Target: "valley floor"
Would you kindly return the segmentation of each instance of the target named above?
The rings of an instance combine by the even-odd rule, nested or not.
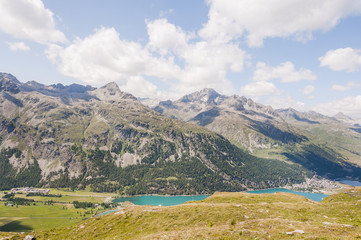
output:
[[[3,193],[0,194],[1,201],[0,202],[0,228],[1,236],[10,231],[17,232],[26,232],[52,229],[58,227],[62,227],[71,226],[91,217],[96,214],[106,210],[100,206],[96,208],[74,208],[73,203],[74,201],[83,202],[100,205],[105,202],[116,196],[116,194],[108,193],[96,193],[88,191],[71,191],[56,189],[51,189],[48,196],[28,196],[24,193],[17,193],[12,197],[28,200],[34,200],[34,202],[29,202],[29,205],[17,205],[10,200],[5,198]]]

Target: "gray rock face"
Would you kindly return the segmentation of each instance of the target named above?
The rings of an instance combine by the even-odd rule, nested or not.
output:
[[[1,160],[10,169],[14,170],[7,178],[16,178],[17,174],[29,170],[31,177],[40,172],[40,184],[57,187],[72,184],[79,186],[90,184],[95,188],[103,189],[104,183],[111,181],[114,187],[135,193],[154,193],[158,192],[175,193],[198,193],[204,191],[227,190],[240,190],[246,187],[264,187],[275,186],[303,179],[302,171],[284,163],[265,161],[252,156],[233,145],[223,137],[203,127],[167,117],[143,105],[132,95],[121,91],[114,82],[97,89],[87,86],[75,85],[65,86],[61,84],[48,86],[34,82],[21,83],[4,74],[0,81],[14,87],[4,87],[0,92],[0,134],[1,138],[0,153],[7,157]],[[179,104],[188,104],[192,102],[194,109],[190,111],[189,118],[193,121],[207,121],[207,117],[214,118],[213,112],[224,103],[228,111],[238,111],[241,99],[231,100],[207,88],[196,96],[189,96],[180,100]],[[275,168],[255,181],[252,176],[260,171],[265,172],[268,164],[275,164]],[[199,114],[198,108],[210,111],[208,115],[198,120]],[[245,170],[255,164],[260,166],[249,171]],[[285,173],[283,177],[274,176],[280,171]],[[252,138],[253,143],[258,145],[259,140]],[[244,108],[250,108],[247,104]]]
[[[275,145],[284,144],[287,142],[297,142],[301,141],[305,138],[298,134],[295,129],[288,125],[272,107],[259,104],[250,99],[236,95],[230,96],[221,95],[212,89],[204,89],[204,90],[187,95],[178,100],[173,102],[169,100],[161,102],[154,109],[163,114],[186,121],[196,123],[222,135],[238,145],[252,150],[260,148],[270,148]]]

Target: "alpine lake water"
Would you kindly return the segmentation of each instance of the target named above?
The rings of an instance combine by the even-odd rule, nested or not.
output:
[[[145,205],[166,206],[171,206],[178,205],[184,203],[188,201],[195,201],[202,200],[208,197],[210,195],[200,195],[186,196],[182,195],[176,196],[158,196],[140,195],[142,196],[126,197],[115,199],[112,201],[117,203],[129,201],[136,205]]]
[[[182,195],[178,196],[158,196],[140,195],[142,196],[127,197],[119,198],[112,201],[117,203],[129,201],[136,205],[143,205],[166,206],[171,206],[178,205],[184,203],[188,201],[195,201],[202,200],[208,197],[210,195],[202,195],[186,196]],[[253,191],[248,191],[248,193],[260,194],[267,193],[285,192],[290,193],[297,194],[308,198],[314,201],[320,201],[329,195],[314,193],[300,192],[282,188],[276,188],[274,189],[259,190]]]

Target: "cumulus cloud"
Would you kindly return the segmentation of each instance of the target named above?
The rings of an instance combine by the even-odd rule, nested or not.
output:
[[[361,84],[354,82],[351,81],[349,82],[345,85],[341,85],[337,84],[332,85],[331,89],[334,91],[347,91],[361,86]]]
[[[262,46],[264,38],[281,37],[293,37],[302,41],[312,39],[312,32],[317,31],[327,31],[336,25],[341,19],[353,14],[361,13],[361,2],[357,0],[287,0],[289,1],[279,0],[272,1],[266,0],[207,0],[210,7],[208,16],[209,20],[199,34],[205,39],[212,39],[216,38],[221,41],[229,41],[245,34],[249,46],[255,46],[257,47]]]
[[[172,57],[183,63],[182,70],[178,76],[177,81],[171,85],[171,89],[178,92],[187,93],[207,87],[214,88],[224,93],[231,93],[233,88],[231,82],[227,80],[226,75],[228,71],[238,72],[242,70],[245,58],[247,58],[247,54],[235,44],[212,41],[205,41],[197,39],[196,33],[186,33],[181,28],[169,23],[165,18],[152,21],[147,21],[147,26],[149,38],[148,46],[154,53],[158,53]]]
[[[160,91],[158,90],[157,86],[150,82],[146,80],[141,76],[130,76],[125,83],[125,84],[119,86],[122,91],[133,93],[137,90],[136,93],[136,97],[147,97],[151,96],[155,98],[158,97],[164,97]]]
[[[154,21],[147,21],[147,29],[149,37],[149,41],[148,45],[155,50],[159,50],[163,55],[169,51],[179,51],[180,49],[184,49],[187,45],[188,40],[192,37],[192,34],[186,34],[181,28],[174,25],[170,23],[165,19],[158,19]]]
[[[287,83],[294,82],[298,82],[303,80],[307,80],[312,81],[317,79],[317,78],[310,70],[301,68],[298,70],[296,70],[294,64],[291,62],[286,62],[282,63],[278,66],[274,67],[268,66],[266,63],[262,62],[258,62],[256,71],[254,72],[253,79],[255,81],[266,81],[274,79],[278,79],[282,82]]]
[[[246,53],[235,44],[204,41],[194,38],[194,34],[184,32],[181,28],[170,23],[165,18],[146,22],[148,31],[149,39],[148,43],[144,46],[136,42],[120,39],[117,31],[113,28],[107,28],[103,27],[97,30],[91,35],[82,39],[78,38],[65,48],[55,44],[50,45],[46,52],[47,56],[58,68],[60,72],[64,75],[79,79],[90,84],[99,85],[103,84],[107,81],[114,81],[136,95],[142,87],[148,89],[148,97],[157,91],[154,84],[149,82],[145,83],[147,78],[157,78],[164,82],[174,97],[207,87],[212,87],[223,93],[234,93],[232,83],[225,77],[229,71],[238,72],[242,70],[244,61],[247,57]],[[139,86],[134,85],[136,81],[143,83]]]
[[[46,52],[49,59],[58,66],[59,71],[64,75],[79,79],[88,83],[98,85],[108,81],[116,81],[121,85],[126,84],[128,78],[132,76],[146,75],[155,76],[161,78],[175,78],[180,69],[173,63],[172,59],[158,58],[153,57],[149,52],[136,42],[132,42],[119,39],[119,35],[114,28],[102,28],[97,30],[94,34],[83,39],[77,38],[72,44],[67,47],[61,47],[57,45],[51,45]]]
[[[345,114],[354,118],[361,118],[361,96],[357,96],[353,97],[349,96],[350,97],[347,97],[330,102],[316,105],[314,108],[314,110],[326,115],[332,116],[338,113],[338,112],[342,112]]]
[[[307,95],[311,94],[315,89],[316,88],[312,85],[309,85],[305,87],[303,91],[304,94]]]
[[[257,82],[252,82],[242,87],[240,91],[241,95],[243,95],[255,98],[257,99],[258,97],[270,95],[276,95],[280,94],[280,92],[273,83],[264,81],[259,81]]]
[[[25,42],[7,42],[7,43],[12,51],[19,51],[17,50],[24,51],[29,51],[30,49],[31,48],[24,43]]]
[[[28,39],[39,43],[66,42],[67,40],[64,34],[60,31],[56,29],[52,12],[46,8],[41,0],[0,0],[0,30],[18,39]]]
[[[203,41],[201,41],[194,44],[189,44],[185,50],[178,55],[178,57],[185,61],[185,66],[179,79],[179,83],[175,87],[182,90],[184,93],[195,90],[198,90],[205,87],[215,88],[224,93],[231,93],[232,89],[232,84],[226,77],[227,71],[240,72],[243,68],[244,59],[246,55],[244,51],[240,49],[235,45],[231,44],[221,44]]]
[[[326,53],[325,56],[320,57],[319,60],[321,62],[321,66],[330,68],[331,69],[335,71],[341,71],[354,72],[360,69],[361,69],[361,50],[357,50],[352,48],[347,47],[349,48],[340,48],[335,50],[331,50]]]

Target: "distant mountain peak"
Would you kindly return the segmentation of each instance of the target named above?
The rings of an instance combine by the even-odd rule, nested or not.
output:
[[[12,74],[6,73],[1,72],[0,75],[0,80],[3,81],[9,81],[16,84],[21,84],[21,82],[14,76]]]
[[[337,113],[336,115],[332,116],[337,119],[350,120],[354,120],[352,118],[348,116],[341,112]]]
[[[99,99],[106,101],[117,101],[121,99],[125,99],[138,100],[134,96],[128,93],[124,92],[121,91],[118,85],[114,82],[110,82],[104,86],[92,91]]]
[[[16,94],[16,93],[20,92],[20,88],[18,87],[22,84],[21,83],[17,78],[10,74],[6,73],[0,73],[0,91],[3,91],[12,93]]]
[[[105,85],[102,87],[101,88],[110,90],[115,91],[120,91],[119,87],[116,82],[112,81],[114,82],[110,82]]]
[[[359,122],[348,116],[341,112],[337,113],[337,114],[333,116],[333,118],[340,122],[347,124],[349,124],[354,125],[359,123]]]
[[[179,100],[180,101],[184,103],[202,103],[204,104],[215,105],[219,103],[219,97],[223,96],[214,90],[215,89],[209,88],[205,88],[205,89],[186,95]]]
[[[214,94],[218,94],[218,95],[220,94],[213,89],[211,88],[205,88],[201,90],[198,92],[205,94],[210,94],[208,95]]]
[[[46,86],[43,84],[39,83],[34,80],[30,81],[29,81],[25,83],[26,86],[36,88],[43,88]],[[64,87],[63,85],[59,83],[60,84],[56,84],[63,87]]]

